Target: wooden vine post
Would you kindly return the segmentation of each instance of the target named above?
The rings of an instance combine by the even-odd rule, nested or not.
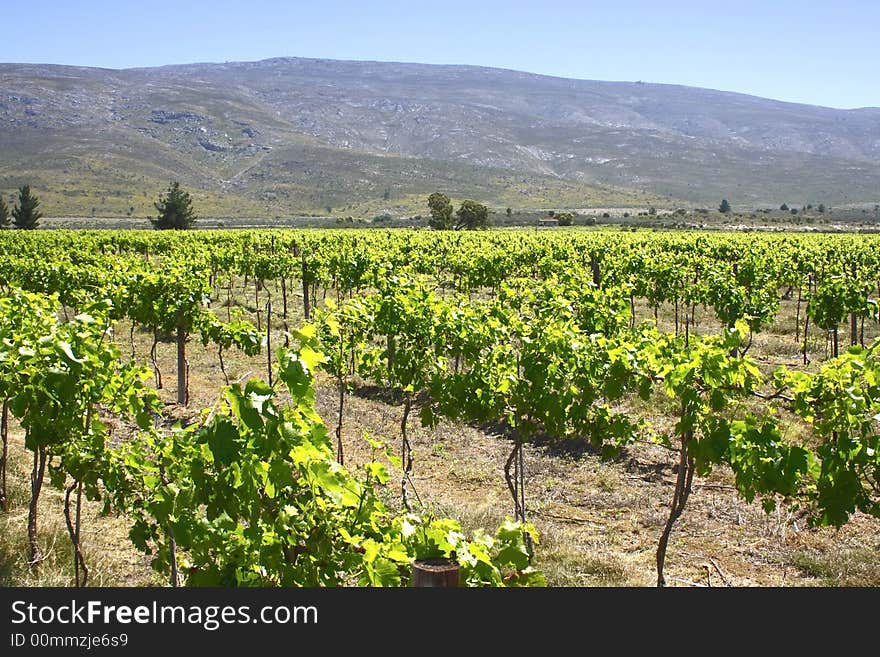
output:
[[[177,404],[186,405],[188,401],[187,386],[187,367],[185,346],[186,344],[186,330],[181,313],[178,319],[177,332]]]
[[[303,252],[301,259],[301,273],[303,293],[303,301],[304,319],[308,321],[311,316],[311,306],[309,292],[309,277],[306,256]]]

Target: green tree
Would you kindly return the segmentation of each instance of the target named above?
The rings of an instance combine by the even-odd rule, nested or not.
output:
[[[488,227],[489,223],[488,212],[488,207],[484,205],[471,200],[464,200],[459,208],[456,212],[457,221],[455,226],[456,230],[463,228],[469,230],[483,229]]]
[[[724,200],[723,198],[719,207],[719,211],[722,213],[728,213],[731,211],[731,207],[727,199],[725,198]]]
[[[42,216],[41,212],[37,209],[39,205],[39,199],[35,196],[31,195],[29,185],[25,185],[19,188],[19,197],[18,204],[13,208],[12,215],[16,229],[36,229]]]
[[[453,214],[454,210],[449,197],[442,193],[438,192],[434,192],[428,198],[428,204],[430,211],[431,217],[428,222],[431,227],[438,230],[448,230],[453,228]]]
[[[154,204],[159,213],[158,218],[149,220],[156,229],[189,229],[197,218],[192,205],[192,200],[189,193],[181,189],[179,183],[175,181],[170,184],[166,196],[160,196],[160,201]]]
[[[7,228],[10,224],[9,212],[8,207],[4,199],[0,196],[0,229]]]
[[[782,211],[786,211],[786,213],[789,209],[789,208],[786,203],[782,203],[779,209]]]

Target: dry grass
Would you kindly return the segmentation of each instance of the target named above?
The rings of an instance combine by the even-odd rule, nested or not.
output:
[[[655,559],[656,545],[666,519],[674,481],[674,454],[656,445],[638,443],[611,461],[587,450],[567,456],[550,447],[528,446],[525,459],[527,508],[541,538],[536,560],[553,586],[653,586],[656,581]],[[720,471],[697,481],[687,509],[674,530],[665,569],[671,585],[756,586],[880,585],[874,554],[879,545],[879,521],[858,515],[841,531],[808,528],[803,519],[782,509],[766,515],[757,503],[747,504],[739,499],[728,475]],[[434,431],[416,425],[409,427],[415,455],[413,482],[425,507],[461,519],[465,526],[491,529],[513,510],[504,481],[502,467],[510,445],[504,438],[469,426],[442,422]],[[396,443],[401,407],[353,395],[349,398],[344,429],[348,466],[368,457],[359,440],[362,430]],[[335,423],[335,391],[324,385],[319,393],[319,408],[328,423]]]
[[[527,509],[540,537],[535,559],[551,585],[562,587],[653,587],[656,583],[655,553],[673,491],[675,454],[655,444],[636,443],[611,460],[575,442],[565,445],[529,444],[525,452]],[[876,557],[880,544],[880,521],[858,513],[842,530],[809,528],[802,517],[783,508],[766,515],[758,503],[748,504],[738,497],[729,472],[719,469],[706,478],[697,478],[687,508],[673,530],[666,561],[666,579],[670,586],[755,587],[880,586],[880,569]],[[513,506],[503,478],[503,464],[511,446],[506,437],[480,427],[444,421],[433,430],[421,427],[414,412],[409,427],[415,458],[412,479],[421,507],[460,519],[466,528],[493,530],[503,518],[512,515]],[[0,520],[0,584],[7,586],[70,585],[72,578],[72,557],[62,516],[60,493],[44,489],[40,539],[50,557],[35,575],[28,570],[25,534],[29,464],[18,433],[13,434],[11,482],[15,491],[10,512]],[[160,584],[145,558],[129,544],[125,519],[101,516],[98,506],[90,503],[84,523],[86,557],[92,572],[91,584],[130,586]],[[362,433],[386,441],[398,453],[402,406],[364,385],[347,396],[343,430],[346,466],[352,468],[372,457]],[[223,380],[215,350],[190,341],[191,395],[188,409],[175,406],[175,344],[161,343],[158,351],[165,387],[160,392],[170,416],[187,418],[216,403]],[[795,300],[784,302],[775,325],[756,337],[750,353],[769,369],[781,363],[798,366],[800,355],[793,334]],[[266,356],[248,358],[234,351],[223,356],[231,380],[266,375]],[[332,381],[319,377],[318,409],[331,431],[336,425],[337,393]],[[663,404],[633,402],[633,412],[648,415],[661,424],[672,422]],[[136,331],[135,353],[147,364],[151,336]],[[718,325],[707,313],[698,311],[697,332],[714,332]],[[116,340],[125,353],[130,349],[127,326],[120,324]],[[823,357],[821,335],[811,346],[811,368]],[[388,504],[400,506],[398,477],[388,488]],[[668,307],[661,310],[661,328],[673,328]],[[283,344],[279,326],[273,327],[273,346]],[[649,308],[638,307],[639,320],[653,317]],[[794,424],[789,431],[796,436],[804,428]],[[878,328],[872,324],[866,336],[875,337]]]
[[[10,442],[8,484],[10,492],[10,508],[6,514],[0,514],[0,586],[48,587],[74,586],[73,553],[63,514],[63,492],[51,487],[47,476],[40,496],[38,512],[38,542],[45,557],[36,570],[29,569],[29,550],[26,532],[30,491],[30,465],[31,453],[25,450],[21,432],[13,431]],[[84,555],[89,572],[88,586],[147,586],[161,584],[149,566],[149,560],[136,550],[128,538],[129,523],[126,518],[111,514],[102,514],[102,503],[86,501],[82,517],[82,538]]]

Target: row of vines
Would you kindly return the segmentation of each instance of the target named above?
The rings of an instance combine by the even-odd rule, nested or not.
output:
[[[880,240],[862,236],[835,236],[493,232],[469,235],[412,231],[286,231],[192,232],[95,231],[0,235],[2,301],[0,368],[5,469],[8,411],[20,422],[34,459],[28,532],[35,537],[36,503],[45,469],[65,492],[65,515],[74,549],[76,583],[83,583],[87,572],[79,547],[78,505],[83,494],[125,511],[133,518],[132,539],[175,584],[325,585],[405,582],[404,566],[418,556],[455,556],[471,584],[539,584],[542,578],[530,565],[538,535],[529,523],[523,445],[537,434],[556,440],[584,439],[610,453],[639,440],[663,444],[677,455],[677,477],[657,551],[657,583],[663,587],[666,547],[698,477],[728,467],[744,500],[801,505],[815,524],[841,526],[857,511],[880,518],[880,355],[877,302],[880,291]],[[494,535],[466,539],[455,521],[417,513],[408,427],[416,417],[428,428],[443,419],[504,425],[513,442],[503,470],[514,514]],[[163,335],[177,343],[177,402],[188,403],[187,346],[195,338],[216,353],[226,388],[204,420],[169,432],[160,428],[156,389],[164,386],[156,359],[146,368],[132,358],[135,326],[153,336],[153,354]],[[373,443],[398,470],[401,514],[392,514],[374,490],[393,477],[380,463],[369,463],[357,477],[345,469],[345,402],[352,385],[367,381],[398,392],[402,400],[399,450]],[[792,335],[800,361],[770,369],[749,354],[755,337],[779,321],[780,301],[797,299]],[[230,384],[222,356],[229,348],[265,358],[266,378]],[[314,409],[315,372],[322,370],[338,389],[335,442]],[[662,395],[677,407],[674,429],[662,431],[628,411],[635,398],[649,403]],[[138,438],[110,447],[103,415],[128,418]],[[786,438],[786,422],[809,425],[810,440],[795,444]],[[132,355],[123,357],[124,336],[110,336],[115,322],[129,320]],[[31,539],[32,562],[39,563],[39,546]],[[673,319],[667,327],[658,321],[661,309]],[[246,316],[232,299],[248,299]],[[282,385],[292,402],[278,400]]]

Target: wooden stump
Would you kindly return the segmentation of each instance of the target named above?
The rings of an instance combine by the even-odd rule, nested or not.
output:
[[[426,559],[414,561],[412,568],[411,587],[459,587],[460,568],[457,563],[448,559]]]

